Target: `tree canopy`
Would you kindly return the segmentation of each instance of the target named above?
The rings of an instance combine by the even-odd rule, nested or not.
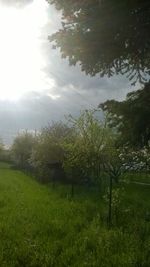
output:
[[[29,133],[26,132],[19,135],[15,138],[11,149],[14,160],[17,166],[24,168],[28,166],[29,164],[29,162],[28,161],[31,155],[33,148],[35,145],[35,137],[30,133]]]
[[[71,65],[80,64],[82,71],[93,76],[99,73],[102,78],[105,74],[109,77],[115,74],[126,74],[129,79],[134,84],[138,81],[144,83],[149,80],[150,68],[150,2],[146,0],[141,1],[137,0],[130,1],[128,0],[121,1],[115,0],[86,0],[82,1],[70,0],[47,0],[50,4],[54,4],[57,9],[62,11],[62,29],[55,33],[49,37],[50,41],[54,43],[54,48],[60,48],[61,54],[63,58],[68,58]]]
[[[101,104],[100,105],[100,106],[104,112],[108,112],[108,117],[109,125],[118,129],[118,130],[121,134],[121,138],[124,142],[128,142],[132,145],[137,146],[142,146],[147,145],[150,139],[150,83],[146,83],[148,84],[145,84],[144,88],[136,91],[131,92],[127,95],[126,100],[125,100],[121,102],[113,100],[109,100]]]

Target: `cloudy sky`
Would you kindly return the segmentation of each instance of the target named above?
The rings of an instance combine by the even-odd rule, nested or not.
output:
[[[48,36],[61,27],[60,19],[61,15],[51,6],[44,0],[28,1],[21,1],[22,5],[16,0],[9,1],[0,0],[0,32],[1,36],[0,49],[0,135],[5,143],[10,143],[17,132],[23,129],[28,129],[30,130],[39,129],[52,121],[63,119],[65,114],[70,114],[77,115],[82,109],[97,107],[98,104],[108,99],[114,99],[121,100],[125,98],[126,93],[134,89],[125,77],[101,78],[97,76],[93,78],[87,76],[81,71],[79,66],[73,67],[68,66],[68,62],[60,57],[59,51],[53,50],[48,40]],[[29,2],[27,6],[23,4]]]

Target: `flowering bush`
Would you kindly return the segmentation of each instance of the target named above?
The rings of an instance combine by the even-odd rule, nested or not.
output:
[[[150,170],[150,146],[148,146],[138,150],[134,150],[134,151],[130,149],[127,146],[123,148],[121,153],[119,154],[119,158],[122,163],[122,170],[127,171],[134,171],[138,172],[140,171],[149,172]]]

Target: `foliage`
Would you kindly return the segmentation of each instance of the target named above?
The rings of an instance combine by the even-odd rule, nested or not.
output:
[[[30,163],[38,172],[42,179],[42,180],[47,179],[54,175],[52,173],[55,166],[61,168],[63,163],[64,155],[64,150],[62,144],[66,138],[69,140],[72,133],[72,130],[65,124],[61,122],[57,122],[59,123],[54,123],[51,125],[42,129],[41,134],[38,136],[36,146],[35,146],[30,159]],[[62,175],[62,173],[59,174]]]
[[[12,161],[11,156],[11,152],[9,148],[5,147],[5,146],[1,138],[0,139],[0,161],[7,162],[11,162]]]
[[[29,166],[29,159],[31,155],[33,149],[35,145],[35,137],[30,133],[26,132],[19,135],[15,138],[11,149],[14,162],[15,162],[15,164],[21,168],[28,168]]]
[[[80,64],[83,71],[93,76],[99,73],[102,77],[106,75],[109,77],[115,74],[126,74],[129,79],[134,84],[138,81],[143,84],[147,80],[149,80],[150,60],[149,52],[150,48],[149,42],[150,22],[150,4],[148,0],[140,1],[135,0],[131,1],[126,0],[122,1],[96,0],[77,1],[73,0],[47,0],[50,4],[54,4],[57,9],[62,11],[62,29],[55,33],[49,38],[51,42],[54,42],[54,48],[60,48],[62,58],[68,58],[71,65]]]
[[[1,160],[2,160],[4,148],[4,145],[1,139],[0,140],[0,156]]]
[[[110,176],[117,182],[120,176],[121,176],[126,173],[133,172],[149,173],[150,171],[150,146],[145,147],[141,149],[135,150],[131,149],[129,146],[125,146],[121,148],[116,148],[111,150],[107,161],[105,164],[104,169],[106,173]]]
[[[105,123],[99,122],[97,111],[86,111],[88,110],[82,112],[78,118],[74,118],[70,115],[68,118],[68,125],[61,122],[57,123],[54,123],[50,126],[43,129],[37,139],[36,145],[34,147],[30,160],[30,164],[38,171],[39,175],[47,180],[48,177],[55,176],[54,172],[55,168],[61,168],[65,171],[66,177],[62,173],[58,174],[62,177],[58,178],[62,180],[66,179],[73,184],[79,184],[87,182],[98,183],[101,187],[101,182],[102,174],[104,170],[104,162],[106,162],[108,158],[108,147],[114,146],[115,136]]]
[[[108,154],[109,155],[108,159],[105,163],[104,166],[104,170],[107,175],[108,175],[109,179],[108,206],[108,225],[111,226],[112,224],[112,220],[114,209],[115,211],[116,221],[118,216],[117,216],[119,208],[114,207],[114,198],[116,196],[118,197],[116,203],[118,203],[120,199],[120,195],[119,197],[117,191],[113,189],[113,185],[114,181],[118,183],[118,180],[124,173],[134,171],[140,171],[149,172],[150,170],[150,150],[149,148],[145,148],[142,150],[134,151],[127,147],[123,147],[123,148],[116,149],[111,149]]]
[[[124,143],[128,142],[131,146],[143,147],[141,146],[147,145],[150,139],[150,104],[149,106],[150,100],[150,83],[147,83],[144,88],[136,91],[134,91],[128,94],[126,100],[125,100],[121,102],[113,100],[109,100],[101,104],[100,105],[103,111],[108,113],[108,118],[109,126],[115,128],[120,133],[122,142]]]
[[[73,142],[69,143],[69,142],[65,143],[65,154],[64,165],[65,169],[72,172],[76,179],[78,179],[77,175],[80,177],[92,180],[92,182],[96,182],[101,184],[101,180],[102,176],[104,162],[106,162],[108,155],[107,156],[108,147],[114,143],[114,137],[112,132],[107,127],[104,123],[100,122],[96,116],[96,111],[86,111],[88,110],[82,112],[78,118],[73,118],[71,115],[69,119],[75,132],[76,132],[76,136]]]
[[[122,149],[122,153],[120,153],[119,157],[122,162],[122,167],[127,171],[142,172],[149,173],[150,171],[150,146],[148,146],[138,150],[133,150],[131,149],[127,146],[126,146]]]
[[[112,201],[111,205],[112,211],[112,224],[117,225],[118,225],[120,219],[122,222],[122,217],[127,216],[127,212],[130,212],[130,209],[125,206],[124,203],[125,196],[125,192],[123,187],[117,187],[119,186],[112,188]],[[109,205],[109,191],[108,189],[105,195],[104,194],[104,199],[107,205]]]

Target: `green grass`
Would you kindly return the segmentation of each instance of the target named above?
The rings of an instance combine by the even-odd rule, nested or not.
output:
[[[140,174],[142,173],[127,173],[129,174],[125,174],[124,177],[127,181],[131,181],[134,182],[134,181],[142,183],[146,183],[150,184],[150,174],[146,173]]]
[[[145,220],[145,214],[150,208],[150,188],[131,185],[125,185],[125,196],[119,221],[109,230],[106,224],[106,216],[107,212],[106,207],[98,192],[78,190],[73,200],[70,199],[70,194],[68,186],[58,186],[54,189],[50,186],[42,185],[19,171],[10,169],[8,164],[0,164],[0,267],[57,267],[97,267],[144,266],[150,266],[150,261],[149,257],[150,253],[150,222]],[[131,215],[134,211],[134,217]]]

